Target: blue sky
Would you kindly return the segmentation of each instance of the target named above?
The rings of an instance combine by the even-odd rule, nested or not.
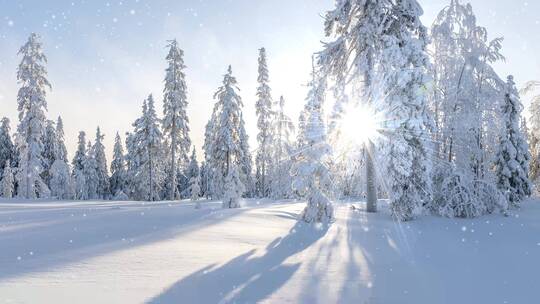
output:
[[[232,64],[234,73],[238,79],[245,107],[245,117],[253,148],[256,133],[254,108],[257,70],[257,49],[263,46],[267,48],[271,81],[274,98],[284,95],[288,103],[287,110],[294,120],[303,104],[306,91],[305,84],[309,77],[311,54],[320,49],[320,41],[324,39],[322,14],[333,6],[332,0],[168,0],[80,1],[0,0],[0,115],[11,117],[13,129],[16,124],[16,93],[18,88],[14,74],[19,60],[16,53],[31,31],[42,35],[46,54],[49,60],[48,71],[53,90],[48,96],[50,119],[61,114],[65,122],[68,150],[73,151],[78,130],[86,130],[93,138],[96,126],[100,125],[105,133],[109,152],[117,129],[122,135],[131,128],[131,122],[139,115],[141,102],[150,92],[161,102],[167,39],[177,38],[184,51],[187,70],[189,109],[193,140],[200,151],[204,126],[209,116],[213,103],[212,96],[221,81],[227,65]],[[532,79],[540,79],[540,19],[537,13],[540,9],[540,1],[485,0],[471,0],[480,25],[487,27],[491,38],[505,36],[504,51],[507,61],[496,66],[501,76],[512,73],[519,84]],[[450,0],[422,0],[425,12],[424,23],[429,26],[437,14]]]

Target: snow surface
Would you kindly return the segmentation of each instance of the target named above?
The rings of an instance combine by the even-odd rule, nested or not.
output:
[[[540,204],[537,200],[524,203],[521,210],[508,217],[493,215],[468,220],[424,217],[410,223],[400,224],[391,220],[387,207],[383,205],[379,214],[367,214],[362,211],[364,204],[336,203],[336,221],[329,228],[309,226],[296,221],[305,203],[246,200],[242,209],[221,210],[221,202],[203,201],[201,209],[195,209],[192,202],[32,202],[1,200],[0,205],[0,303],[253,303],[258,302],[285,303],[533,303],[540,295],[538,276],[540,272]]]

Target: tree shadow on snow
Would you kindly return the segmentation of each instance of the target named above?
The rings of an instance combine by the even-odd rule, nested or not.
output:
[[[287,258],[303,251],[325,235],[329,227],[315,227],[299,221],[284,238],[277,238],[267,246],[265,254],[261,256],[255,256],[255,250],[249,251],[216,268],[212,264],[180,280],[149,301],[149,303],[210,303],[254,303],[264,299],[285,284],[299,268],[301,263],[291,264],[283,264]]]

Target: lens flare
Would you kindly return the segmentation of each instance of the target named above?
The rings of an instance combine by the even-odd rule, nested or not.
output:
[[[348,110],[343,118],[341,125],[341,133],[345,141],[357,144],[365,144],[370,141],[374,141],[379,136],[380,126],[376,113],[370,108],[366,106],[358,106]]]

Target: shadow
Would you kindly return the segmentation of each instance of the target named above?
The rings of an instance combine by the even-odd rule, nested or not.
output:
[[[145,245],[176,237],[183,234],[220,223],[251,209],[222,209],[220,202],[211,202],[203,205],[203,209],[195,209],[193,204],[163,202],[157,203],[137,202],[113,204],[90,203],[86,206],[82,204],[74,204],[70,207],[57,204],[57,207],[35,207],[34,212],[27,214],[28,210],[24,207],[18,212],[11,214],[0,214],[0,280],[7,279],[31,273],[50,270],[68,264],[117,251]]]
[[[255,303],[264,299],[284,285],[298,269],[301,263],[291,264],[284,263],[287,258],[303,251],[325,235],[328,230],[327,226],[317,227],[298,221],[285,237],[276,239],[267,245],[265,254],[261,256],[255,256],[256,251],[252,250],[238,256],[217,268],[206,267],[180,280],[149,301],[149,303],[227,303],[231,302],[240,303]]]

